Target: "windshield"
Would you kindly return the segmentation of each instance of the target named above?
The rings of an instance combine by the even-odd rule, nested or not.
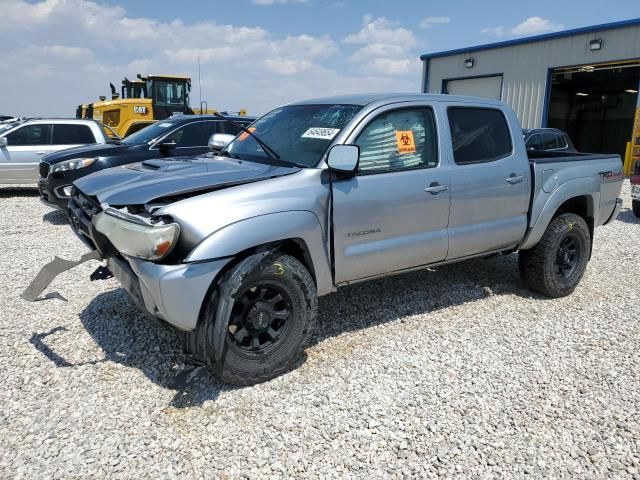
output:
[[[160,80],[153,80],[153,83],[155,91],[155,103],[159,105],[184,105],[187,103],[186,98],[187,95],[186,90],[186,86],[185,82]]]
[[[294,105],[279,108],[270,112],[253,123],[249,128],[260,140],[280,156],[280,161],[306,167],[314,167],[318,162],[333,139],[357,113],[363,107],[354,105],[343,105],[337,104],[331,105]],[[255,138],[245,133],[241,133],[235,140],[228,145],[224,152],[235,158],[268,163],[271,159],[269,155]]]
[[[22,122],[14,121],[16,122],[1,123],[0,126],[0,134],[20,124]]]
[[[159,121],[144,128],[126,137],[121,143],[129,145],[143,144],[148,143],[153,140],[166,133],[177,126],[177,122],[165,121]]]

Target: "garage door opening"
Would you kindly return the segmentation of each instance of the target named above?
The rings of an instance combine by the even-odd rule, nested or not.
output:
[[[551,74],[551,85],[546,126],[558,128],[567,132],[578,150],[583,152],[618,153],[624,158],[626,145],[631,139],[634,119],[638,100],[638,88],[640,84],[640,60],[617,64],[595,65],[554,69]]]

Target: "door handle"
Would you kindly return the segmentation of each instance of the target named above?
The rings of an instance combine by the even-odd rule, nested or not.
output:
[[[46,151],[37,151],[36,154],[39,155],[43,155],[47,153]]]
[[[425,192],[431,193],[432,195],[436,195],[442,192],[447,191],[449,187],[446,185],[442,185],[436,182],[433,182],[429,187],[425,188]]]
[[[505,181],[513,185],[517,184],[522,182],[525,176],[519,175],[520,176],[513,174],[512,175],[505,179]]]

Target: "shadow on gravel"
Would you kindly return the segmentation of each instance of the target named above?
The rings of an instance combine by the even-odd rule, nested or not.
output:
[[[519,280],[516,255],[473,261],[400,275],[343,288],[338,293],[321,298],[318,326],[312,344],[346,332],[367,328],[413,315],[426,314],[448,307],[483,299],[493,295],[514,295],[530,298],[543,298],[524,289]],[[183,363],[182,343],[179,332],[161,322],[142,315],[123,289],[118,289],[97,295],[79,316],[82,324],[104,352],[105,358],[82,363],[117,362],[140,370],[152,381],[163,388],[174,389],[175,365]],[[181,391],[177,391],[171,402],[171,407],[182,408],[201,405],[208,400],[215,400],[221,392],[241,388],[222,383],[207,372],[202,378]],[[42,340],[54,331],[32,336],[32,343],[59,367],[75,367],[48,349]],[[306,360],[302,357],[296,367]]]
[[[546,300],[547,298],[527,290],[519,279],[517,255],[510,255],[463,262],[394,276],[341,288],[338,292],[320,299],[320,312],[318,326],[313,344],[349,331],[358,330],[401,319],[408,316],[426,314],[450,307],[483,299],[493,295],[516,295],[520,297]]]
[[[64,225],[69,223],[67,215],[63,212],[59,210],[53,210],[43,215],[43,221],[53,225]]]
[[[35,196],[39,196],[39,193],[36,187],[31,187],[27,186],[23,187],[15,187],[0,187],[0,198],[6,198],[26,196],[32,197]]]
[[[635,224],[639,224],[640,222],[640,218],[636,217],[631,209],[622,209],[619,214],[616,220],[617,221],[621,221],[625,223]]]

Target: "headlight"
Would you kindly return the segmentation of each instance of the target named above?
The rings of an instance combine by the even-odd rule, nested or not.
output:
[[[95,216],[93,221],[96,229],[108,238],[118,251],[124,254],[149,260],[160,260],[169,254],[177,242],[180,230],[179,224],[174,223],[153,225],[145,223],[142,219],[124,214],[111,208],[107,209]]]
[[[60,171],[74,170],[87,167],[95,162],[98,158],[85,158],[81,159],[75,159],[66,161],[56,164],[52,165],[51,172],[54,173]]]

